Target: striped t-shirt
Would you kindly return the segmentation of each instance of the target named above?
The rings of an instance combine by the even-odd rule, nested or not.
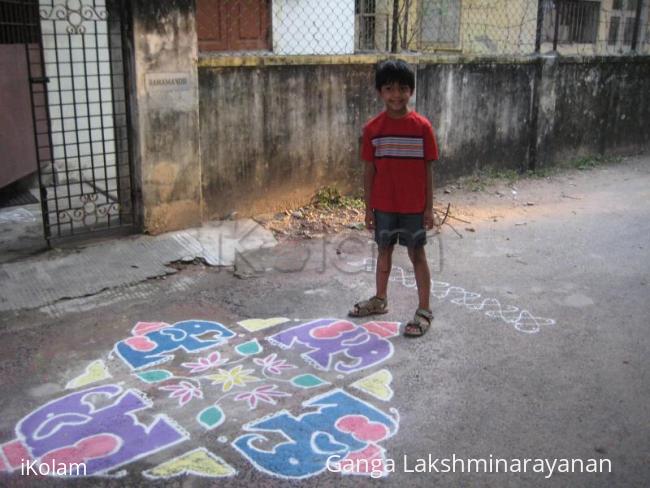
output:
[[[362,140],[361,159],[375,164],[375,175],[371,192],[371,205],[373,209],[387,212],[410,213],[423,213],[426,199],[426,169],[425,162],[438,159],[438,150],[432,126],[428,119],[413,111],[398,119],[390,118],[385,111],[372,119],[364,126]]]

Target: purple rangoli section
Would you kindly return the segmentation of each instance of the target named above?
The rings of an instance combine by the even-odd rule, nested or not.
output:
[[[116,359],[126,367],[126,375],[141,381],[155,400],[155,404],[137,389],[125,388],[118,383],[120,365],[109,370],[104,361],[96,361],[94,367],[68,383],[68,388],[82,388],[38,407],[19,421],[15,428],[15,439],[0,445],[0,472],[11,473],[21,469],[24,462],[53,463],[84,463],[86,476],[113,475],[123,466],[168,449],[169,460],[143,473],[149,479],[165,479],[182,474],[217,477],[234,475],[238,472],[217,455],[226,448],[254,468],[273,476],[298,479],[316,475],[325,471],[331,455],[342,461],[385,459],[380,443],[398,432],[397,411],[389,415],[368,402],[332,384],[323,374],[351,374],[379,365],[392,356],[394,349],[390,340],[398,335],[399,324],[394,322],[369,322],[359,325],[349,321],[329,318],[314,320],[288,328],[267,337],[239,337],[229,327],[214,321],[188,320],[170,324],[162,322],[138,322],[128,337],[117,342],[113,349]],[[232,432],[240,431],[229,444],[223,440],[199,447],[185,443],[192,438],[191,432],[213,432],[215,441],[226,426]],[[295,349],[306,363],[314,368],[311,372],[283,357],[280,351]],[[312,389],[316,393],[298,405],[290,401],[294,393]],[[181,415],[184,427],[171,418],[190,407],[199,414]],[[267,432],[281,433],[285,441],[279,442],[266,439]],[[260,420],[253,410],[274,408]],[[103,385],[88,387],[88,382],[111,381]],[[280,348],[273,353],[264,342]],[[235,413],[242,423],[233,425]],[[360,469],[353,473],[368,475],[367,471]]]

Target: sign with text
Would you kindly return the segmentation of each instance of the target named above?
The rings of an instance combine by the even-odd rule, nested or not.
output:
[[[184,91],[188,91],[190,88],[190,73],[177,72],[175,73],[147,73],[145,77],[147,92],[150,93],[163,93]]]

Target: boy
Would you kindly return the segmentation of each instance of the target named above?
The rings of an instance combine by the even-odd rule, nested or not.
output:
[[[374,231],[378,249],[376,272],[376,295],[369,299],[355,304],[349,315],[357,317],[388,312],[387,305],[387,289],[392,263],[392,253],[396,243],[407,247],[409,257],[413,265],[418,292],[419,303],[413,319],[407,323],[404,332],[404,336],[415,337],[424,335],[430,327],[433,316],[429,306],[430,290],[430,273],[425,254],[426,230],[433,228],[432,195],[432,161],[438,160],[438,150],[431,124],[426,118],[408,109],[408,103],[415,89],[415,72],[402,60],[388,60],[379,64],[376,71],[375,84],[379,96],[384,103],[385,110],[366,124],[363,129],[361,159],[365,162],[364,189],[366,208],[365,222],[368,229]]]

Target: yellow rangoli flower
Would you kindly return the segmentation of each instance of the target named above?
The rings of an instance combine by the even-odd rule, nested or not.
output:
[[[212,384],[222,384],[222,391],[225,392],[229,391],[234,386],[243,386],[250,382],[260,381],[260,379],[249,374],[249,373],[253,372],[253,369],[246,369],[242,370],[242,366],[238,365],[228,371],[223,369],[219,369],[217,374],[206,376],[206,378],[212,380]]]

